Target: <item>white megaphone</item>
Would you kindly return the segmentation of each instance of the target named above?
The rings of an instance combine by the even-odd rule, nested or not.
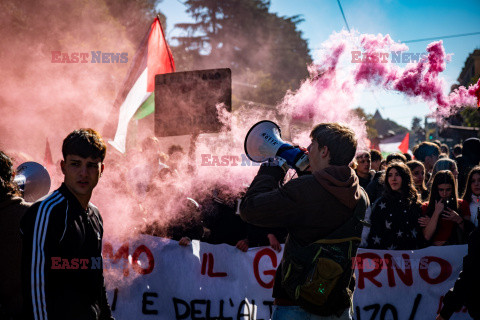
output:
[[[25,162],[18,166],[14,180],[17,184],[22,192],[24,200],[28,202],[33,202],[48,194],[51,185],[51,181],[50,176],[48,172],[45,167],[40,164],[36,162]]]
[[[246,156],[251,160],[255,162],[264,162],[271,158],[279,157],[285,160],[288,165],[296,170],[303,171],[309,167],[309,160],[308,156],[304,151],[289,144],[282,140],[280,127],[272,121],[265,120],[257,123],[248,131],[245,140],[244,145]]]

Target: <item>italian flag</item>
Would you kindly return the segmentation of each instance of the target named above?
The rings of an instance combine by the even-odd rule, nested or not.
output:
[[[175,67],[173,58],[170,49],[167,44],[159,18],[156,17],[151,26],[132,61],[132,64],[128,72],[127,76],[115,101],[114,108],[117,111],[119,107],[117,129],[113,140],[107,141],[121,153],[125,153],[127,132],[128,124],[133,117],[140,119],[154,112],[154,100],[155,74],[161,74],[175,72]]]

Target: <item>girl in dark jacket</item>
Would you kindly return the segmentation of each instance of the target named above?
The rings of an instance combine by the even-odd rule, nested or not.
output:
[[[458,200],[456,184],[455,179],[451,171],[447,170],[441,170],[434,175],[429,201],[423,204],[422,209],[422,217],[419,221],[423,228],[423,232],[425,239],[435,246],[440,246],[445,245],[462,243],[464,226],[464,220],[458,208],[462,205],[462,200]]]
[[[383,196],[374,204],[370,219],[371,223],[370,233],[367,242],[367,247],[374,249],[403,250],[410,250],[422,248],[424,243],[424,239],[418,221],[421,211],[421,207],[416,190],[413,185],[413,181],[410,170],[405,163],[397,162],[393,162],[387,168],[385,175],[385,188]]]

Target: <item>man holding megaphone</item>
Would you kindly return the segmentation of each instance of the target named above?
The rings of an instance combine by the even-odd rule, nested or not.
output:
[[[289,233],[285,246],[283,258],[276,272],[273,294],[275,307],[271,320],[299,319],[352,319],[352,304],[355,282],[351,259],[356,255],[363,227],[362,222],[369,199],[359,184],[358,178],[349,166],[356,153],[357,142],[354,132],[348,127],[335,123],[322,123],[314,127],[310,135],[312,140],[307,153],[298,148],[287,145],[280,137],[280,128],[272,122],[264,121],[254,125],[247,135],[245,143],[246,154],[254,161],[264,161],[269,158],[275,158],[262,164],[240,206],[241,217],[247,222],[262,227],[286,227]],[[293,168],[301,173],[307,170],[313,174],[303,175],[282,185],[288,167]]]

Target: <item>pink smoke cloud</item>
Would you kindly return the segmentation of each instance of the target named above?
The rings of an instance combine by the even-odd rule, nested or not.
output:
[[[432,43],[426,48],[428,55],[424,61],[408,64],[404,69],[392,63],[351,62],[350,51],[359,50],[371,57],[377,52],[406,51],[408,47],[392,40],[389,35],[360,35],[356,33],[339,32],[332,35],[324,44],[325,54],[308,68],[310,75],[295,92],[287,92],[281,103],[272,110],[241,107],[231,113],[220,107],[217,112],[224,127],[218,134],[200,135],[195,142],[194,157],[189,156],[188,143],[184,145],[185,153],[175,159],[176,173],[162,177],[157,176],[149,159],[157,159],[159,153],[166,150],[173,142],[162,143],[154,150],[135,151],[123,156],[109,148],[105,172],[91,200],[98,205],[104,217],[106,236],[127,239],[155,223],[163,228],[189,208],[188,197],[200,200],[210,195],[215,188],[222,190],[226,199],[238,196],[252,179],[259,168],[251,164],[242,166],[243,142],[246,134],[253,124],[266,119],[278,122],[284,133],[284,138],[305,147],[310,143],[309,134],[314,124],[322,122],[339,122],[350,126],[355,132],[359,141],[359,150],[368,147],[365,119],[359,119],[352,111],[356,104],[358,88],[362,86],[376,86],[430,102],[440,118],[447,117],[457,105],[475,105],[480,83],[467,88],[461,87],[448,96],[443,93],[444,80],[440,77],[448,60],[441,41]],[[100,65],[52,65],[49,50],[57,49],[51,42],[18,72],[8,61],[2,63],[11,79],[2,90],[4,118],[0,122],[2,126],[2,146],[33,154],[34,160],[42,162],[46,136],[52,135],[51,144],[55,163],[60,157],[61,140],[72,130],[81,126],[100,128],[105,122],[115,95],[110,84],[121,82],[124,66]],[[129,51],[132,58],[131,44],[122,36],[120,41],[101,46],[96,38],[77,50],[103,49],[113,51]],[[232,165],[232,157],[228,166],[204,165],[202,158],[204,154],[221,158],[222,156],[235,157],[240,165]],[[72,40],[61,50],[73,52],[79,45]],[[153,130],[139,134],[138,141],[153,134]],[[61,182],[61,176],[57,165],[52,174]],[[118,27],[107,23],[105,27],[115,33]],[[88,20],[83,23],[84,29],[90,32]],[[31,77],[27,77],[28,72],[33,72]],[[43,83],[38,81],[43,74]]]
[[[327,42],[329,52],[321,64],[325,70],[334,70],[325,74],[322,81],[322,88],[343,93],[350,88],[362,85],[373,87],[379,87],[385,90],[399,92],[411,97],[421,99],[429,104],[433,115],[439,124],[463,107],[474,107],[478,104],[479,94],[478,83],[467,88],[461,87],[448,94],[444,93],[445,81],[441,74],[446,68],[447,63],[451,58],[451,54],[446,54],[441,40],[429,44],[426,48],[426,54],[417,61],[408,63],[404,68],[388,59],[390,53],[402,54],[409,49],[405,44],[395,42],[389,35],[379,35],[359,34],[355,32],[348,33],[344,32],[334,33]],[[348,76],[337,85],[333,80],[339,77],[335,74],[339,69],[337,65],[340,58],[338,55],[345,55],[344,60],[349,58],[349,49],[352,54],[351,64],[345,63],[341,64]],[[306,104],[298,109],[301,115],[312,117],[311,104]],[[302,88],[304,93],[311,89]],[[302,103],[298,97],[296,103]],[[332,65],[332,58],[336,63]],[[332,85],[339,89],[332,88]],[[329,68],[330,64],[333,68]]]

